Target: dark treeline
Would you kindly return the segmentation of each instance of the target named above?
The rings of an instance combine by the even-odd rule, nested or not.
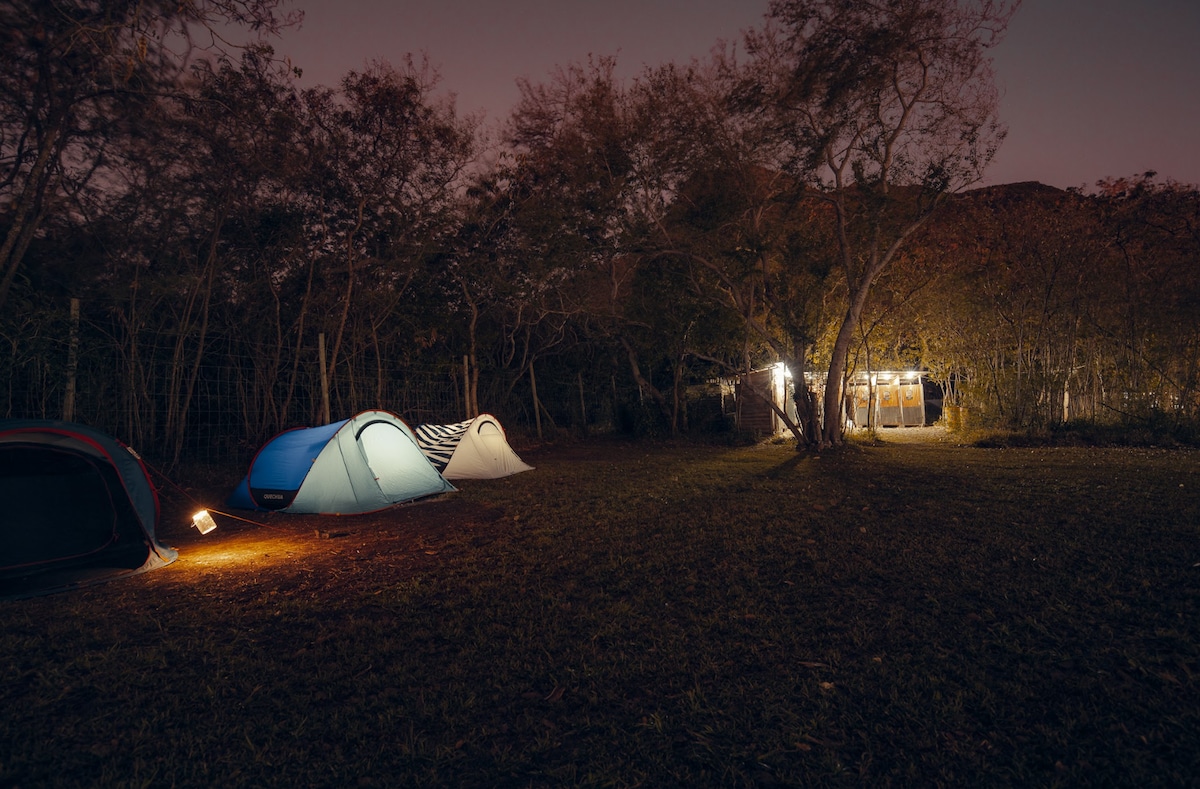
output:
[[[0,59],[0,417],[76,416],[172,460],[200,446],[242,453],[279,430],[324,419],[322,380],[333,419],[370,406],[394,410],[414,421],[455,421],[483,409],[524,430],[617,428],[665,433],[696,429],[708,420],[687,393],[692,385],[783,360],[801,386],[793,432],[803,447],[841,441],[840,382],[855,370],[919,366],[945,385],[949,399],[1000,425],[1025,429],[1071,420],[1196,422],[1200,201],[1195,190],[1148,174],[1067,193],[1031,184],[973,190],[1004,136],[986,50],[998,41],[1016,5],[976,0],[776,1],[762,28],[694,63],[660,65],[624,81],[606,57],[564,66],[541,83],[522,82],[520,103],[496,133],[456,114],[428,64],[410,57],[347,74],[337,86],[301,90],[269,46],[205,47],[233,23],[269,33],[289,24],[273,0],[110,2],[17,0],[0,7],[5,43]]]

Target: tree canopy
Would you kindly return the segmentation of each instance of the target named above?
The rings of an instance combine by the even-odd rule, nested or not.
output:
[[[301,90],[267,44],[223,50],[214,34],[229,23],[273,31],[289,22],[275,2],[11,3],[0,10],[8,38],[0,84],[0,337],[0,414],[53,417],[65,393],[67,299],[84,299],[83,342],[110,377],[90,383],[93,413],[176,458],[217,408],[253,436],[320,420],[314,393],[324,379],[334,410],[494,411],[531,428],[602,425],[675,433],[715,422],[694,390],[708,382],[783,361],[794,376],[794,407],[778,408],[800,447],[824,448],[843,439],[843,383],[858,369],[916,365],[987,420],[1024,428],[1077,419],[1196,419],[1200,369],[1195,262],[1200,246],[1197,190],[1150,174],[1108,179],[1086,193],[1024,184],[973,190],[1005,136],[986,52],[1003,34],[1017,4],[982,0],[776,0],[762,27],[692,63],[662,63],[622,80],[611,57],[563,65],[543,81],[521,81],[521,100],[495,141],[439,92],[439,75],[420,57],[374,63],[331,86]],[[448,400],[432,407],[425,379],[449,381]]]

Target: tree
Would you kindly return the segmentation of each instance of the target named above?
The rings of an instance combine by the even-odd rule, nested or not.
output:
[[[339,91],[315,89],[304,92],[305,107],[314,129],[311,138],[313,169],[307,182],[314,212],[311,244],[326,291],[327,325],[331,339],[327,368],[331,380],[340,361],[361,353],[373,354],[377,361],[374,403],[382,393],[382,333],[401,329],[396,308],[429,257],[440,252],[457,221],[455,193],[475,152],[474,121],[457,117],[453,104],[432,96],[439,75],[426,64],[407,57],[399,67],[381,61],[343,78]],[[353,391],[343,394],[355,402]]]
[[[975,190],[949,201],[942,213],[928,226],[914,247],[933,255],[946,255],[939,281],[924,296],[924,345],[932,350],[928,357],[939,361],[931,372],[955,393],[970,398],[972,408],[988,421],[1015,428],[1041,427],[1065,419],[1074,409],[1069,403],[1094,388],[1095,332],[1090,318],[1102,304],[1100,297],[1111,285],[1096,276],[1107,254],[1101,244],[1095,205],[1080,196],[1037,184],[1018,184]]]
[[[616,62],[610,57],[558,69],[547,83],[520,82],[522,98],[511,118],[506,137],[515,160],[504,177],[512,211],[510,249],[525,257],[520,298],[525,337],[524,368],[532,384],[535,359],[565,339],[572,323],[586,325],[591,339],[610,345],[614,355],[625,357],[631,374],[669,420],[670,401],[644,377],[637,346],[630,341],[619,305],[635,263],[629,243],[636,184],[632,137],[625,92],[614,76]]]
[[[1124,418],[1143,419],[1162,413],[1178,424],[1195,420],[1200,410],[1200,333],[1195,318],[1200,308],[1200,277],[1195,263],[1200,255],[1200,190],[1168,180],[1158,181],[1153,171],[1134,177],[1102,180],[1092,198],[1100,212],[1100,231],[1110,254],[1102,259],[1094,276],[1105,285],[1101,306],[1090,315],[1094,327],[1112,350],[1107,377],[1110,390],[1106,406]]]
[[[724,50],[717,50],[710,61],[684,68],[671,64],[647,71],[633,91],[637,117],[642,118],[638,162],[644,198],[638,202],[646,267],[662,280],[673,275],[679,286],[673,297],[658,308],[663,313],[669,303],[688,329],[683,349],[721,366],[726,375],[744,372],[761,360],[763,347],[774,347],[777,355],[788,353],[781,329],[771,286],[779,238],[787,219],[778,212],[778,194],[787,189],[788,179],[767,166],[771,141],[760,134],[760,128],[729,112],[730,87]],[[724,328],[724,341],[712,335]],[[799,439],[803,432],[792,424]],[[698,323],[708,330],[695,331]]]
[[[4,306],[24,257],[44,218],[53,211],[66,209],[61,203],[104,170],[115,146],[132,131],[146,103],[175,89],[196,32],[208,32],[207,52],[222,49],[217,32],[225,25],[245,26],[261,33],[274,32],[298,18],[277,15],[281,0],[35,0],[13,0],[0,5],[0,30],[4,31],[4,46],[0,48],[0,216],[4,225],[0,242],[0,309]]]
[[[787,343],[777,340],[779,321],[795,321],[803,300],[777,299],[774,253],[786,226],[777,215],[776,198],[789,179],[762,166],[764,139],[753,126],[740,126],[726,109],[728,83],[720,81],[721,62],[649,69],[626,86],[615,83],[611,60],[600,60],[587,69],[579,66],[560,71],[551,85],[527,87],[512,138],[525,162],[516,185],[526,193],[520,216],[541,221],[530,250],[569,273],[582,314],[587,316],[593,338],[610,342],[614,355],[623,358],[639,393],[674,431],[685,422],[681,393],[691,365],[710,373],[714,363],[727,373],[740,371],[763,343],[775,343],[782,352]],[[788,338],[800,332],[783,329]]]
[[[272,287],[285,281],[286,267],[272,258],[262,225],[281,220],[287,181],[298,169],[292,162],[299,122],[297,99],[287,71],[274,61],[269,47],[251,47],[244,50],[240,68],[227,61],[201,62],[173,94],[148,103],[135,131],[120,146],[121,157],[110,161],[100,192],[93,201],[96,216],[83,215],[71,233],[87,238],[94,257],[71,256],[72,295],[85,295],[106,309],[122,354],[118,371],[128,380],[147,384],[130,387],[129,407],[121,409],[131,434],[143,439],[156,435],[170,445],[177,459],[187,432],[202,365],[213,363],[212,347],[254,344],[273,326],[279,339],[275,353],[247,354],[258,364],[280,366],[279,300]],[[254,422],[268,428],[278,424],[277,402],[259,386],[247,397],[263,404]],[[167,358],[152,359],[154,346],[170,349]],[[272,319],[268,311],[274,294],[277,308]],[[161,390],[151,394],[148,383],[156,383]]]
[[[1020,1],[982,0],[773,0],[766,27],[747,36],[752,79],[746,86],[747,107],[767,115],[787,149],[781,165],[809,187],[805,194],[832,208],[838,263],[845,280],[845,309],[831,352],[826,381],[821,447],[841,443],[842,391],[848,356],[873,284],[935,210],[945,194],[963,189],[981,178],[1005,133],[996,117],[997,95],[985,49],[998,43]]]

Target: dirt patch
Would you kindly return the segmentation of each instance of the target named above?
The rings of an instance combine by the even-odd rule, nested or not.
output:
[[[180,551],[176,563],[147,575],[147,583],[190,586],[203,581],[212,593],[237,595],[242,588],[272,589],[282,593],[304,591],[322,594],[326,600],[356,594],[365,589],[397,584],[437,566],[450,555],[487,544],[514,526],[514,516],[500,507],[480,503],[458,491],[359,515],[321,515],[242,511],[222,506],[240,479],[211,469],[196,469],[192,479],[174,480],[155,475],[160,497],[159,541]],[[631,444],[616,440],[518,446],[519,456],[535,467],[567,462],[615,461],[628,456]],[[219,527],[203,536],[192,525],[192,514],[201,507],[208,509]],[[467,480],[455,484],[464,491],[492,482]]]
[[[280,594],[302,590],[326,595],[356,594],[366,587],[400,582],[435,565],[449,551],[489,542],[498,529],[505,528],[503,510],[473,503],[454,493],[366,514],[340,516],[250,512],[209,508],[219,528],[203,536],[191,526],[190,514],[205,501],[221,500],[218,495],[191,495],[164,496],[159,540],[179,550],[179,560],[152,575],[154,583],[168,585],[206,583],[235,595],[241,587],[269,587]]]
[[[189,487],[160,482],[161,513],[158,538],[180,552],[176,563],[146,576],[149,584],[203,588],[205,594],[239,598],[251,593],[313,593],[329,600],[403,582],[442,564],[449,556],[485,545],[514,528],[520,513],[508,513],[501,507],[484,504],[461,491],[358,515],[319,515],[253,512],[224,508],[221,504],[239,480],[206,478]],[[649,447],[612,439],[521,448],[521,457],[535,466],[618,463],[646,455]],[[942,428],[881,429],[880,440],[898,443],[935,443],[948,440]],[[203,536],[190,524],[193,511],[208,507],[219,527]],[[466,492],[475,484],[491,484],[467,480],[457,483]]]

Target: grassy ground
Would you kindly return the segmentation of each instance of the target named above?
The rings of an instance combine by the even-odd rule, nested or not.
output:
[[[1181,450],[1050,448],[989,449],[893,440],[815,456],[782,445],[731,448],[597,443],[522,453],[538,469],[506,480],[466,483],[448,500],[394,510],[375,520],[304,521],[276,515],[261,528],[224,520],[210,543],[178,535],[181,559],[166,569],[76,592],[0,605],[0,785],[7,786],[1043,786],[1187,786],[1200,774],[1200,453]]]

